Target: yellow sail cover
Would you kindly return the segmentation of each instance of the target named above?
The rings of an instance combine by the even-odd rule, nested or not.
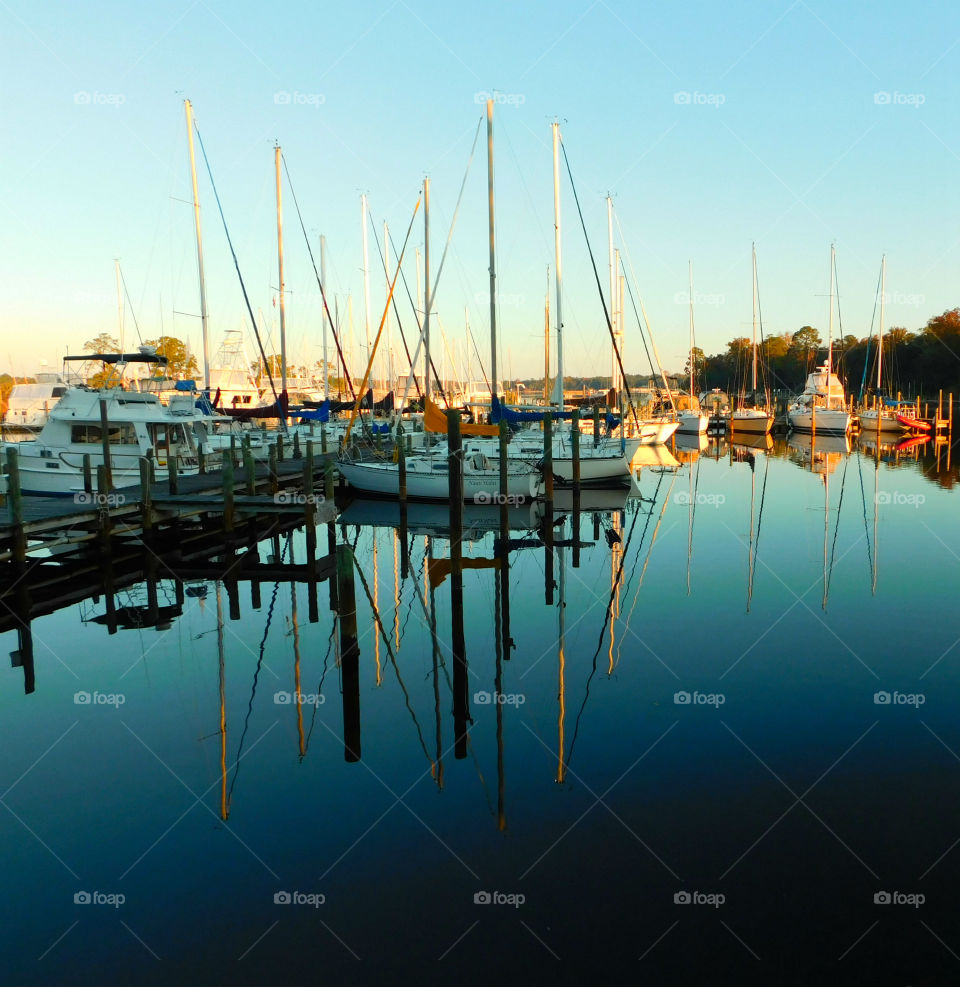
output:
[[[425,430],[429,432],[447,434],[447,420],[445,412],[438,406],[428,399],[426,405],[423,420]],[[480,425],[461,423],[461,435],[495,437],[499,436],[499,428],[495,425]]]

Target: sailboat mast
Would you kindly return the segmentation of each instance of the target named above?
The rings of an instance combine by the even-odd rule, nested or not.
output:
[[[885,281],[885,255],[883,255],[881,265],[881,280],[880,313],[877,366],[877,388],[878,416],[879,412],[880,391],[882,384],[882,353],[884,321]]]
[[[752,296],[753,300],[752,321],[752,392],[755,399],[757,384],[757,351],[756,336],[757,314],[757,290],[756,259],[755,242],[752,245]]]
[[[544,357],[545,361],[544,365],[545,369],[544,378],[544,403],[549,404],[550,393],[549,384],[550,350],[550,283],[549,264],[547,268],[545,302],[545,326],[544,330],[545,350]]]
[[[827,371],[827,408],[830,404],[830,375],[832,371],[832,340],[834,288],[835,280],[835,245],[831,244],[830,288],[829,294],[830,306],[828,325],[828,348]]]
[[[496,279],[495,254],[494,172],[493,141],[493,100],[488,98],[487,105],[488,182],[489,271],[491,367],[491,393],[497,395],[497,346],[496,323]]]
[[[275,145],[275,154],[277,221],[279,287],[280,337],[280,350],[281,393],[286,393],[287,387],[286,336],[285,327],[285,291],[283,265],[282,210],[281,187],[281,146]]]
[[[562,410],[564,400],[564,381],[562,339],[562,260],[559,170],[559,122],[552,123],[555,229],[556,301],[557,378],[554,389],[553,402]]]
[[[200,212],[193,133],[194,126],[191,101],[185,100],[185,107],[188,135],[189,157],[191,173],[195,226],[201,313],[201,326],[204,367],[204,387],[209,397],[210,383],[210,360],[208,330],[208,318],[205,288]]]
[[[117,293],[118,327],[120,350],[121,354],[125,352],[124,343],[124,331],[123,308],[119,259],[115,259],[115,270]]]
[[[327,348],[328,326],[328,309],[324,303],[322,315],[322,349],[323,371],[323,390],[325,402],[329,397],[329,370]],[[326,237],[321,234],[320,244],[321,282],[326,285]]]
[[[386,390],[390,392],[394,387],[395,383],[392,340],[392,314],[388,307],[387,317],[387,379]],[[391,281],[389,269],[389,236],[388,225],[385,221],[383,226],[384,236],[384,248],[386,289],[388,296],[391,288]]]
[[[367,218],[367,203],[366,194],[361,194],[361,203],[362,241],[363,265],[364,303],[364,313],[366,356],[367,362],[369,362],[371,350],[370,329],[370,297],[368,251]]]
[[[423,277],[424,295],[427,301],[427,309],[424,313],[423,329],[424,343],[424,391],[425,401],[424,410],[431,396],[430,373],[430,323],[429,258],[429,198],[430,178],[424,178],[424,253],[423,257],[424,273]]]
[[[611,317],[612,333],[613,341],[617,335],[617,306],[618,266],[615,259],[613,243],[612,199],[609,193],[606,198],[607,208],[608,230],[609,286],[609,308]],[[615,347],[611,355],[611,385],[616,391],[617,387],[617,361]]]
[[[689,383],[690,405],[693,410],[694,392],[695,388],[694,331],[693,290],[692,267],[692,260],[688,260],[688,272],[689,292],[688,296],[689,306],[689,341],[690,345],[689,358]]]

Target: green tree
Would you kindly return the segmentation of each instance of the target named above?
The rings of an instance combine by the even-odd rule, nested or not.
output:
[[[116,353],[120,351],[120,343],[115,337],[106,332],[102,332],[92,339],[87,341],[84,345],[84,350],[94,353]]]
[[[176,378],[196,378],[199,374],[199,368],[195,356],[190,353],[185,343],[179,338],[165,335],[153,340],[148,340],[145,345],[155,347],[157,355],[166,357],[168,361],[166,371],[169,376]]]
[[[694,385],[698,380],[702,380],[706,362],[706,358],[703,350],[698,347],[693,347],[691,353],[693,360],[693,377]],[[690,389],[691,361],[690,356],[688,356],[683,372],[687,380],[686,388]]]

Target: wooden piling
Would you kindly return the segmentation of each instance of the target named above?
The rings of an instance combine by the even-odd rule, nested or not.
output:
[[[599,406],[595,406],[593,410],[593,438],[595,446],[599,444],[600,436],[600,411]]]
[[[247,443],[242,450],[244,465],[246,494],[252,496],[256,494],[256,468],[252,450]]]
[[[234,513],[235,499],[233,454],[230,458],[223,461],[221,474],[224,503],[223,510],[223,524],[225,532],[231,535],[234,529]]]
[[[106,492],[108,493],[112,488],[112,478],[111,461],[109,443],[109,428],[106,399],[100,399],[99,404],[101,427],[101,442],[102,448],[103,464],[106,470]]]
[[[18,457],[18,451],[9,445],[6,450],[7,484],[8,488],[7,501],[9,516],[12,528],[13,542],[13,559],[15,563],[20,564],[24,563],[26,558],[26,539],[24,529],[24,519]]]
[[[571,417],[572,473],[573,488],[575,497],[579,495],[581,479],[580,446],[579,409],[573,409]]]
[[[358,762],[361,757],[359,678],[359,652],[354,577],[354,556],[348,545],[338,545],[336,549],[336,573],[339,621],[340,627],[342,703],[344,734],[344,759],[348,762]]]
[[[179,491],[177,460],[177,456],[168,449],[167,467],[168,477],[168,486],[170,495],[176,495]]]
[[[294,459],[298,459],[302,458],[301,452],[299,431],[295,431],[294,434],[292,455]]]
[[[548,412],[543,417],[543,461],[544,495],[545,500],[552,504],[554,496],[553,455],[552,430],[552,414]]]
[[[284,462],[284,437],[282,433],[277,435],[276,444],[277,462]]]
[[[270,444],[268,452],[269,484],[270,492],[274,496],[278,491],[279,487],[278,476],[278,445]]]
[[[89,453],[85,453],[83,456],[82,466],[83,470],[83,482],[84,492],[89,495],[93,493],[93,478],[91,462],[91,457]]]
[[[149,533],[153,525],[152,496],[152,478],[151,463],[148,458],[142,457],[139,462],[140,472],[140,500],[142,528],[145,534]]]

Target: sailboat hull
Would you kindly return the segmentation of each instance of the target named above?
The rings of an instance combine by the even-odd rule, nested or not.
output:
[[[446,457],[434,459],[412,459],[407,462],[406,477],[407,496],[411,499],[442,501],[449,501],[449,479]],[[349,462],[341,461],[338,468],[349,484],[356,489],[366,493],[394,498],[399,497],[399,471],[396,464],[380,462]],[[491,460],[491,468],[480,470],[463,469],[464,501],[477,503],[497,503],[500,493],[499,468]],[[521,501],[531,498],[531,483],[538,475],[538,470],[529,467],[510,464],[507,476],[508,483],[507,494],[512,500]]]
[[[771,430],[773,423],[773,417],[763,412],[750,413],[738,411],[731,414],[729,421],[729,430],[733,432],[763,435]]]
[[[815,414],[808,410],[798,411],[792,409],[789,413],[789,418],[792,429],[799,432],[813,432],[827,434],[844,435],[849,430],[851,417],[846,411],[818,409]]]

